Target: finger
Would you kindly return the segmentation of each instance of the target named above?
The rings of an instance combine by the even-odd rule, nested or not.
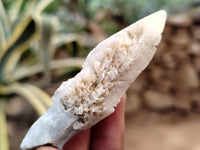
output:
[[[76,135],[65,144],[63,150],[87,150],[89,149],[90,137],[90,129],[83,131]]]
[[[35,149],[36,150],[59,150],[53,147],[47,146],[46,146],[42,146]]]
[[[92,128],[91,148],[91,150],[102,150],[106,149],[111,150],[123,150],[123,146],[124,130],[124,111],[126,95],[124,93],[124,96],[122,97],[120,102],[115,109],[115,112],[100,122]]]
[[[90,135],[90,129],[83,131],[76,135],[71,139],[64,145],[63,150],[87,150],[89,149]],[[47,146],[46,146],[42,146],[35,149],[36,150],[59,150],[53,147]]]

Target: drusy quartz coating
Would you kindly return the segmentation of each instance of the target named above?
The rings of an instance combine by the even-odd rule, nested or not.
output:
[[[98,44],[88,55],[81,71],[74,78],[62,83],[60,87],[56,91],[52,98],[54,101],[52,105],[43,116],[40,117],[32,126],[21,143],[21,148],[25,150],[34,148],[38,146],[49,144],[53,146],[57,147],[61,150],[65,142],[67,142],[70,138],[81,130],[86,129],[90,127],[114,112],[114,107],[119,103],[120,98],[130,85],[149,63],[152,58],[161,39],[161,35],[165,26],[166,16],[166,11],[161,10],[142,19],[115,34]]]

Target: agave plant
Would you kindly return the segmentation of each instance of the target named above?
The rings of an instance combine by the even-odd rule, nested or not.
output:
[[[7,150],[9,149],[9,146],[7,138],[6,125],[6,118],[5,114],[4,109],[5,104],[8,99],[8,95],[12,94],[16,94],[21,96],[25,98],[34,108],[39,115],[44,114],[48,107],[51,105],[52,101],[49,95],[42,90],[36,86],[25,81],[23,79],[34,75],[38,73],[42,73],[44,77],[39,80],[40,85],[45,85],[49,84],[51,80],[51,76],[50,71],[57,68],[63,68],[75,66],[80,68],[84,59],[72,58],[62,59],[58,59],[54,60],[53,58],[56,47],[68,42],[75,41],[77,36],[65,35],[61,37],[56,35],[56,31],[55,27],[56,25],[57,19],[47,14],[44,15],[42,12],[54,0],[17,0],[10,2],[9,7],[5,8],[4,3],[0,0],[0,149]],[[71,38],[66,38],[70,36]]]

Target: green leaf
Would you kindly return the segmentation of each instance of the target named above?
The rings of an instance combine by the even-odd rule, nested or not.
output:
[[[69,33],[67,34],[58,34],[54,39],[54,45],[55,43],[56,47],[59,47],[68,43],[70,43],[74,41],[77,41],[79,44],[81,40],[81,36],[77,34],[71,33],[72,34]]]
[[[43,72],[43,65],[39,64],[31,66],[23,66],[19,67],[14,71],[11,79],[9,80],[12,81],[16,81],[22,79],[26,77],[32,76],[32,75]],[[68,58],[66,59],[52,60],[49,65],[51,70],[56,69],[61,69],[72,67],[76,67],[81,68],[83,63],[85,60],[85,58]]]
[[[36,25],[34,21],[30,18],[30,19],[23,23],[19,25],[16,29],[15,33],[9,41],[8,47],[1,52],[0,55],[0,81],[4,82],[10,78],[11,74],[17,63],[23,52],[29,48],[30,47],[30,43],[36,38]]]
[[[7,9],[7,11],[10,21],[10,22],[13,26],[15,20],[16,20],[17,17],[20,12],[22,3],[23,3],[23,0],[14,0],[16,1],[12,1],[11,4],[6,4],[9,5],[9,9]]]
[[[21,23],[31,17],[32,11],[36,2],[36,0],[19,0],[21,1],[19,5],[21,5],[18,8],[18,10],[15,17],[13,22],[12,25],[12,30],[14,31],[20,23]],[[15,9],[15,7],[12,8]]]
[[[35,95],[34,94],[31,90],[24,86],[24,84],[14,83],[12,84],[11,84],[7,86],[0,85],[0,94],[5,95],[13,94],[17,94],[25,98],[33,107],[40,116],[44,114],[45,113],[47,109],[37,96]]]
[[[46,16],[39,17],[41,18],[39,20],[38,18],[39,30],[40,37],[39,44],[39,49],[38,53],[40,57],[40,60],[43,65],[44,75],[44,81],[43,79],[44,84],[48,85],[49,84],[51,80],[50,67],[50,62],[53,56],[52,57],[52,52],[54,48],[53,45],[53,37],[55,32],[54,27],[55,29],[55,24],[53,19],[49,19],[52,17],[44,15]]]
[[[1,50],[5,48],[6,44],[6,39],[5,38],[3,29],[1,25],[0,26],[0,52],[1,54]]]
[[[5,46],[6,42],[8,39],[10,35],[10,27],[9,20],[3,5],[1,0],[0,1],[0,35],[1,33],[0,38],[0,46],[1,44],[0,49],[1,52],[1,48]]]
[[[48,5],[54,1],[55,0],[37,0],[37,1],[32,13],[37,13],[38,14],[42,12]]]
[[[18,7],[17,15],[16,15],[12,25],[13,25],[12,28],[14,30],[18,24],[19,24],[28,18],[31,17],[40,15],[40,14],[48,5],[54,1],[55,0],[19,0],[21,1],[20,3],[20,7]],[[15,9],[14,7],[13,9]]]
[[[9,149],[8,135],[7,130],[6,115],[4,110],[5,104],[5,100],[0,99],[0,150],[9,150]]]
[[[57,47],[65,46],[65,47],[70,55],[70,56],[75,57],[81,56],[80,55],[79,56],[80,52],[79,50],[80,50],[82,45],[81,44],[81,36],[77,34],[58,34],[54,39],[54,43],[56,46]]]
[[[37,97],[38,97],[38,98],[45,107],[48,108],[50,107],[53,101],[52,100],[50,96],[42,90],[39,88],[30,84],[24,84],[24,86],[28,89]]]

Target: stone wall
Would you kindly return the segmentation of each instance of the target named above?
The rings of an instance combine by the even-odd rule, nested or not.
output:
[[[156,54],[152,61],[148,67],[132,85],[127,93],[128,97],[126,109],[126,113],[134,112],[139,109],[143,109],[160,112],[165,111],[171,110],[180,112],[185,113],[195,113],[200,112],[200,16],[195,15],[191,16],[184,14],[178,14],[168,18],[165,30],[163,34],[162,42],[159,46]]]

